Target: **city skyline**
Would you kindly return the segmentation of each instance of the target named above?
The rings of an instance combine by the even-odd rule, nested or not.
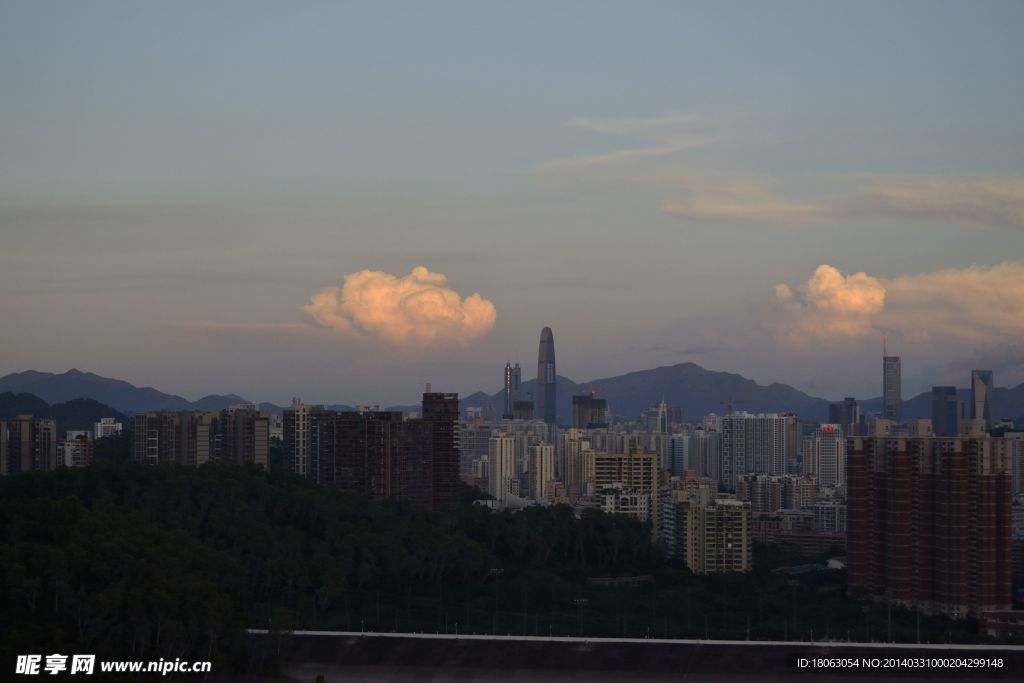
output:
[[[688,361],[832,398],[874,395],[878,351],[885,337],[891,354],[902,356],[904,392],[915,394],[962,376],[964,369],[991,368],[1007,387],[1024,381],[1024,260],[1024,122],[1024,94],[1013,86],[1024,51],[1013,29],[1024,17],[1020,3],[988,3],[984,13],[958,3],[861,3],[847,7],[648,3],[645,10],[568,4],[536,13],[453,4],[374,11],[371,6],[317,6],[300,13],[270,6],[133,7],[104,1],[81,6],[9,2],[0,8],[0,86],[4,88],[0,204],[0,316],[0,372],[86,370],[193,397],[228,390],[285,404],[291,395],[327,396],[341,386],[361,387],[366,401],[411,402],[414,387],[445,376],[460,394],[492,387],[496,363],[529,359],[537,328],[558,327],[562,376],[597,377]]]

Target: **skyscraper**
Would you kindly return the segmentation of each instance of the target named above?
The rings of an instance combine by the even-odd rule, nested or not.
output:
[[[422,421],[429,426],[432,479],[432,492],[429,509],[435,512],[452,510],[457,505],[459,477],[459,451],[458,428],[459,402],[458,393],[425,392],[422,398]]]
[[[933,386],[931,390],[933,434],[937,437],[954,437],[959,435],[962,415],[961,402],[958,400],[956,386]]]
[[[506,419],[512,419],[514,414],[514,403],[518,401],[521,381],[521,371],[519,363],[513,365],[507,361],[504,372],[504,395],[505,405],[503,417]]]
[[[971,419],[984,419],[986,429],[992,429],[993,425],[992,394],[994,387],[994,379],[992,370],[972,370],[971,377]]]
[[[557,420],[556,397],[556,374],[554,340],[552,331],[549,326],[542,329],[539,345],[535,416],[550,424],[555,424]]]
[[[837,402],[829,404],[829,423],[840,425],[843,431],[844,436],[854,436],[859,434],[860,416],[860,409],[854,397],[845,397],[842,402]]]
[[[883,360],[883,418],[897,422],[901,421],[902,406],[901,395],[901,360],[899,356],[890,356],[884,355]]]

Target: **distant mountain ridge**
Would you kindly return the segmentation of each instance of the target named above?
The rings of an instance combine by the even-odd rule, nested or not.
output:
[[[711,412],[722,414],[727,412],[726,403],[731,400],[736,411],[763,412],[791,411],[810,419],[827,419],[829,401],[811,396],[785,384],[774,383],[766,386],[737,374],[708,370],[694,363],[681,363],[578,383],[563,376],[557,376],[557,412],[561,423],[569,423],[572,416],[571,404],[573,395],[582,395],[593,389],[597,397],[606,399],[613,416],[635,417],[663,398],[667,404],[682,408],[687,421],[694,421]],[[494,411],[500,414],[503,410],[503,391],[490,395],[479,392],[466,397],[463,406],[486,407],[489,400]],[[535,379],[521,384],[521,398],[526,400],[535,387]]]
[[[128,426],[129,418],[124,414],[111,407],[90,398],[76,398],[66,402],[51,404],[32,394],[4,392],[0,394],[0,420],[9,420],[20,414],[31,414],[34,418],[53,419],[57,422],[58,435],[61,439],[66,431],[87,430],[92,431],[96,422],[105,417],[112,417]]]
[[[179,396],[165,393],[151,387],[137,387],[123,380],[107,378],[88,372],[72,369],[64,373],[48,373],[31,370],[0,377],[0,392],[30,393],[49,403],[62,403],[78,398],[91,398],[124,413],[158,410],[219,410],[233,404],[248,403],[245,399],[234,394],[222,395],[210,395],[193,402]]]
[[[605,398],[613,415],[634,418],[663,398],[670,405],[682,408],[687,421],[695,421],[712,412],[723,414],[727,411],[726,403],[731,400],[735,411],[762,412],[792,411],[808,420],[827,420],[829,400],[812,396],[782,382],[763,385],[735,373],[709,370],[694,363],[682,363],[581,382],[557,376],[557,411],[561,424],[571,422],[571,397],[594,390],[599,398]],[[92,399],[124,413],[158,410],[221,410],[231,405],[252,402],[236,394],[212,395],[193,401],[149,387],[137,387],[127,382],[73,369],[59,374],[30,370],[0,377],[0,392],[30,393],[51,404],[82,398]],[[997,418],[1024,419],[1024,383],[1013,388],[996,388],[993,393]],[[504,408],[503,392],[492,393],[477,391],[460,399],[460,408],[479,407],[500,416]],[[904,400],[904,416],[908,419],[931,417],[930,391]],[[879,412],[882,399],[875,397],[859,401],[864,412]],[[521,385],[521,399],[527,400],[535,388],[536,380],[528,380]],[[259,404],[261,409],[280,414],[284,407],[265,402]],[[388,410],[419,411],[419,405],[386,406]],[[330,408],[342,410],[353,409],[348,404],[331,404]],[[959,394],[965,402],[969,400],[969,391],[960,389]]]

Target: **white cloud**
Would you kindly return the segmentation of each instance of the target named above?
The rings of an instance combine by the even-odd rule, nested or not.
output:
[[[776,286],[775,295],[778,307],[771,322],[788,342],[891,333],[906,342],[921,343],[931,341],[966,342],[983,345],[1005,343],[1024,336],[1024,262],[1005,262],[994,266],[978,266],[878,279],[863,272],[845,275],[831,265],[821,264],[810,277],[795,290],[783,282]]]
[[[497,317],[494,304],[475,293],[463,298],[447,285],[447,276],[431,272],[426,267],[417,266],[407,276],[399,277],[380,271],[365,270],[346,275],[341,287],[325,287],[312,296],[310,303],[301,308],[320,324],[346,334],[368,335],[393,344],[410,346],[449,343],[466,346],[492,328]]]

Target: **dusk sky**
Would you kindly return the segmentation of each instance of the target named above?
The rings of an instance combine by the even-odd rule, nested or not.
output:
[[[524,380],[533,378],[541,327],[554,330],[559,373],[578,381],[687,361],[767,382],[780,381],[825,398],[880,396],[882,342],[903,358],[905,398],[936,384],[967,386],[971,368],[992,368],[1001,387],[1024,382],[1024,2],[1004,2],[192,2],[0,2],[0,372],[86,370],[186,396],[234,392],[253,400],[413,403],[428,380],[440,391],[498,390],[505,361],[521,362]]]

